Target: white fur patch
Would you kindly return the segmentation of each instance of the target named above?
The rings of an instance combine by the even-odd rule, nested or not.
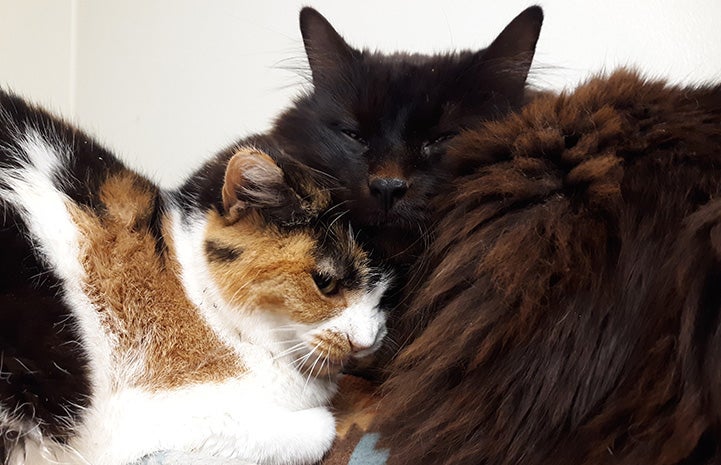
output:
[[[57,450],[53,459],[63,463],[87,463],[95,465],[123,465],[158,450],[185,450],[262,464],[312,463],[320,459],[331,444],[334,436],[334,420],[327,408],[319,407],[294,411],[278,406],[265,380],[250,374],[242,379],[212,384],[208,383],[169,391],[149,392],[137,389],[124,389],[105,399],[97,399],[96,408],[84,423],[78,437],[72,440],[65,450]]]

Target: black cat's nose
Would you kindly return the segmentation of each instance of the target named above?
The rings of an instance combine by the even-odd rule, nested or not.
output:
[[[370,193],[377,198],[381,203],[385,211],[388,212],[392,207],[396,200],[401,199],[408,189],[408,185],[406,181],[398,178],[375,178],[369,182]]]

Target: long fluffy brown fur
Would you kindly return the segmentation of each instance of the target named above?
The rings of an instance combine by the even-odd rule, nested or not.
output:
[[[719,462],[721,410],[721,87],[680,88],[623,71],[592,80],[571,93],[540,98],[515,115],[462,134],[449,153],[465,173],[455,184],[454,193],[439,200],[442,217],[428,255],[422,287],[400,323],[411,340],[393,363],[379,415],[381,428],[395,464],[698,464]]]

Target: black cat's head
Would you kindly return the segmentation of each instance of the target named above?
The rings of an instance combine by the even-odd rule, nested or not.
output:
[[[295,105],[277,119],[272,135],[275,141],[292,157],[326,175],[337,203],[343,203],[354,223],[361,227],[393,228],[415,232],[430,216],[428,209],[429,200],[452,173],[453,169],[443,158],[449,140],[464,128],[476,125],[480,121],[499,117],[522,103],[528,73],[543,19],[542,8],[532,6],[516,17],[486,49],[438,55],[386,54],[351,48],[318,11],[305,7],[300,14],[300,26],[312,75],[313,91],[296,100]]]

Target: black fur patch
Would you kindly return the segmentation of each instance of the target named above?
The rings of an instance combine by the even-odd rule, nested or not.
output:
[[[61,442],[71,434],[69,425],[77,424],[91,393],[87,363],[88,357],[81,344],[77,328],[78,322],[60,296],[60,281],[50,269],[38,259],[26,237],[19,218],[13,211],[6,211],[0,229],[0,242],[2,249],[0,256],[0,401],[2,408],[38,424],[43,434]],[[4,423],[0,427],[0,441],[12,441],[13,433]]]
[[[204,248],[205,252],[209,260],[214,261],[231,262],[239,258],[243,251],[243,249],[227,247],[211,240],[205,241]]]

